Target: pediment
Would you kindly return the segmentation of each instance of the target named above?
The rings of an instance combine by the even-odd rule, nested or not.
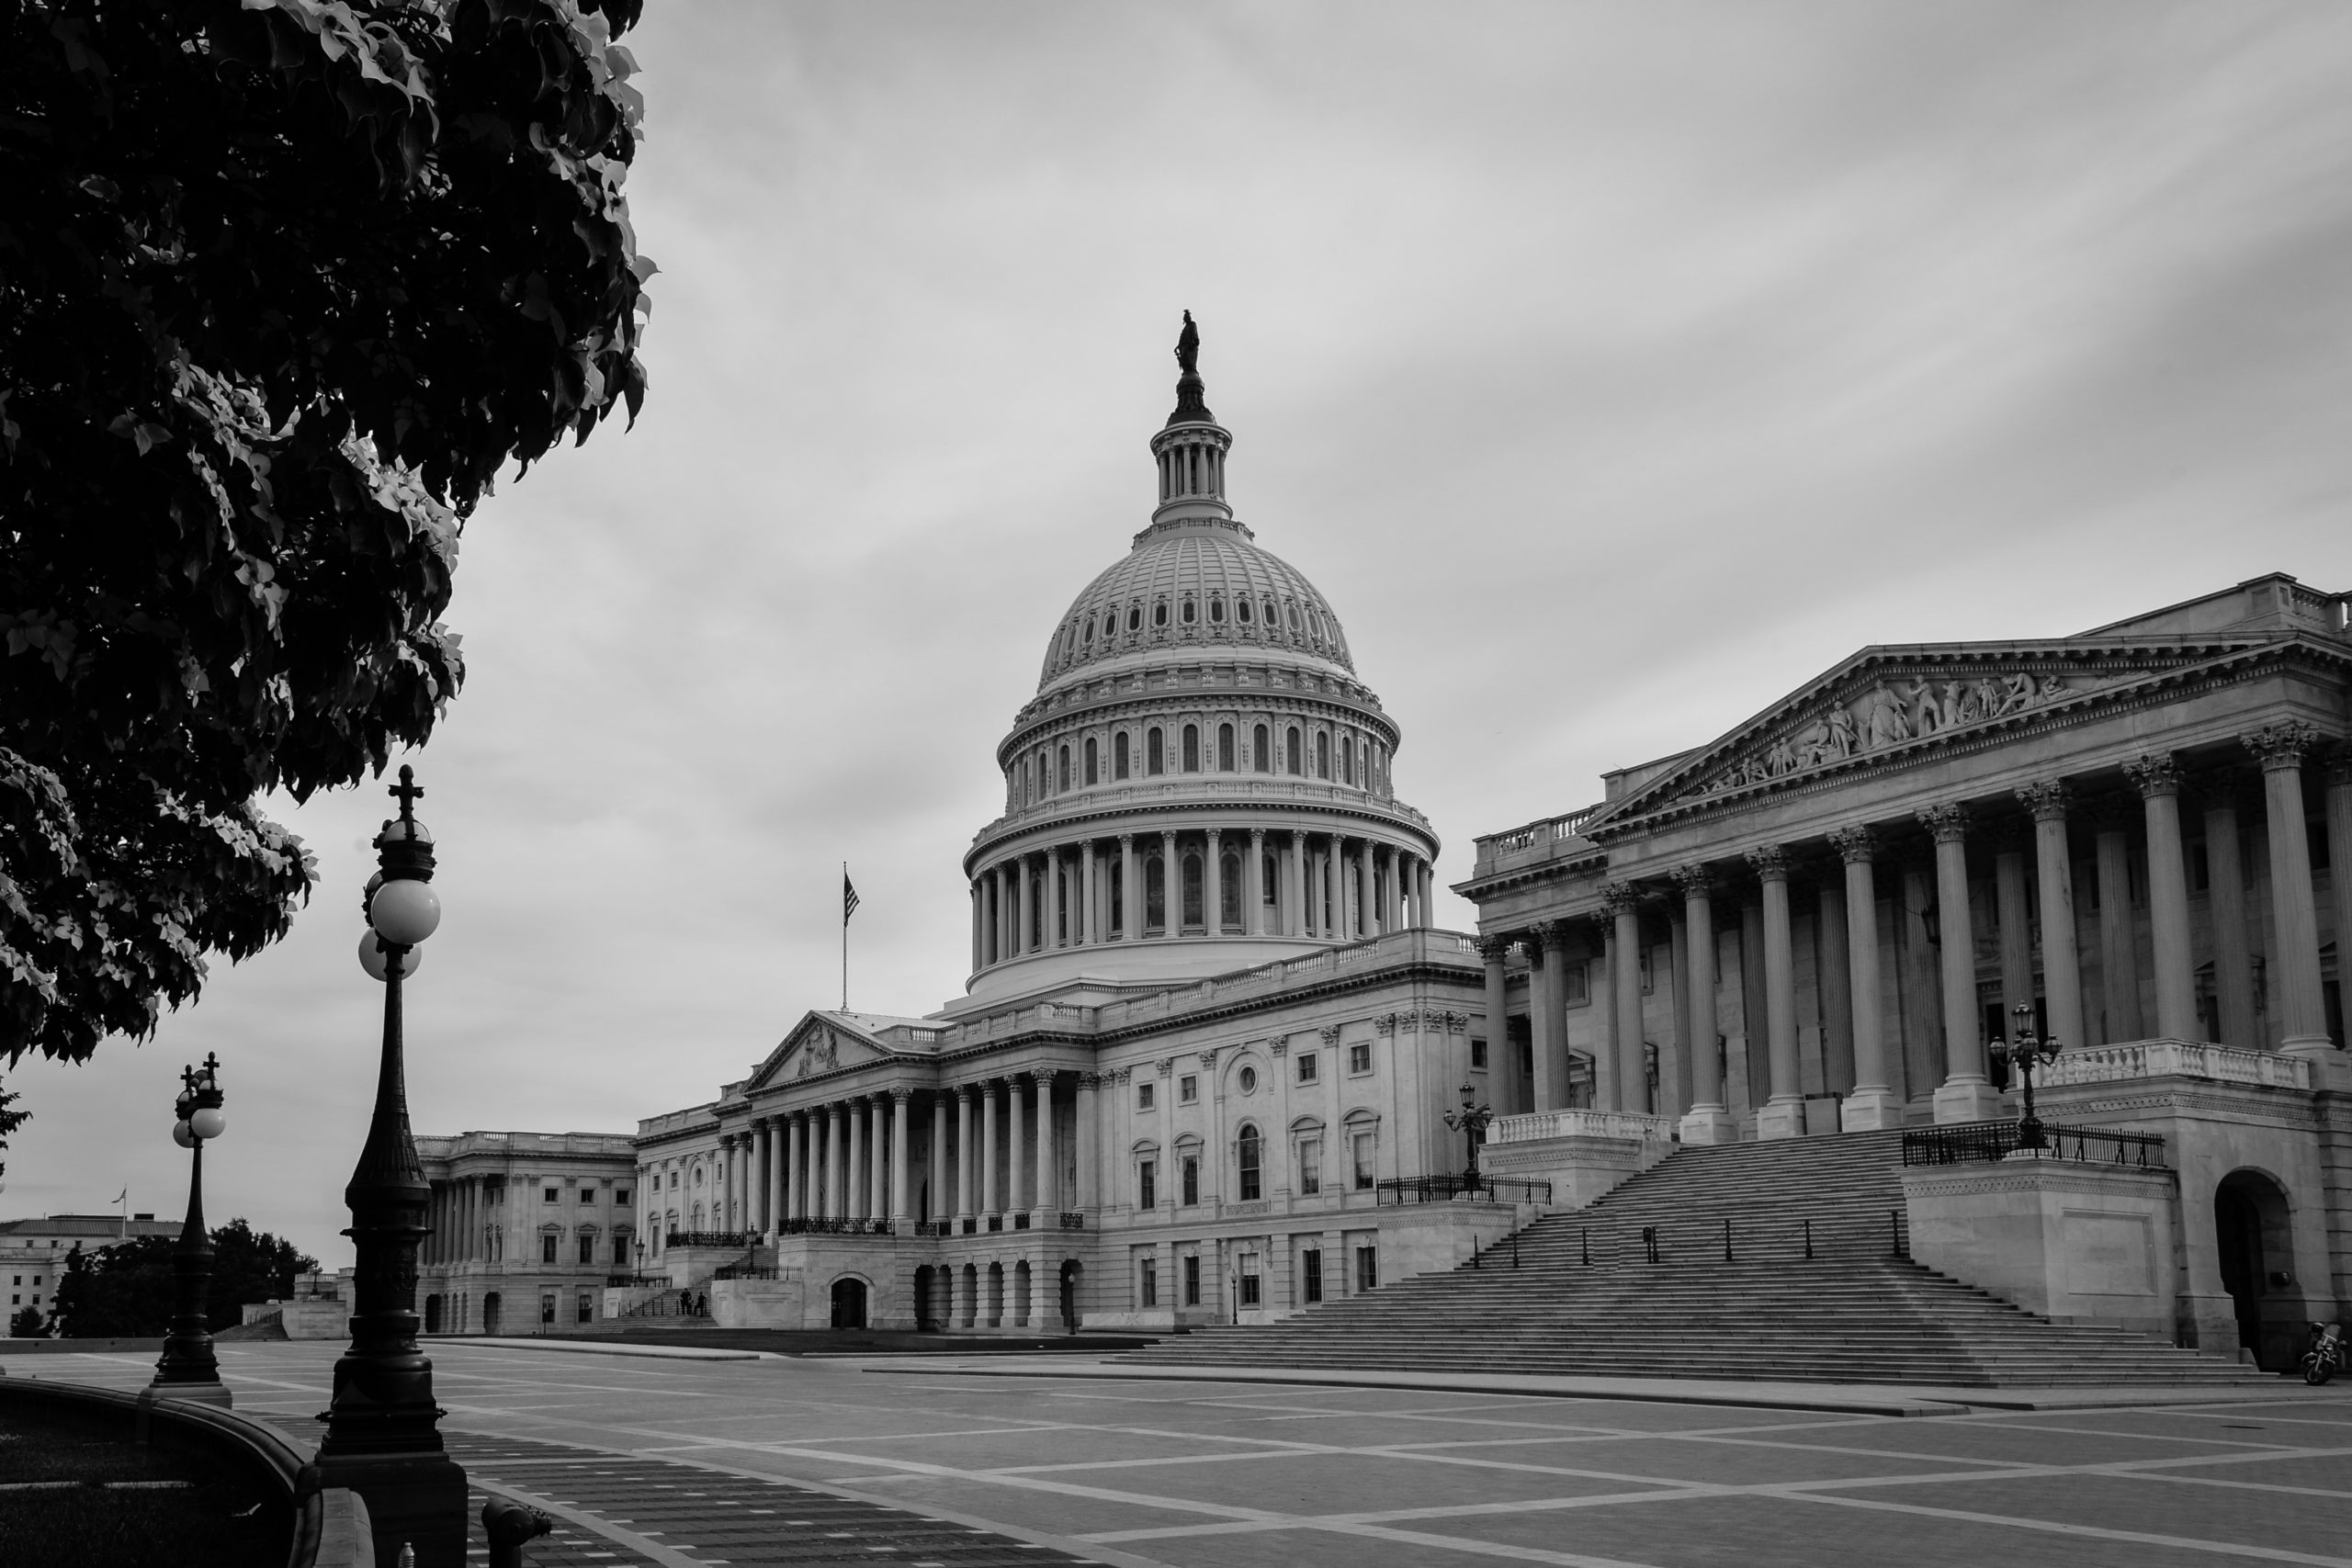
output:
[[[745,1092],[780,1086],[797,1079],[889,1059],[893,1055],[856,1027],[830,1013],[811,1011],[794,1027],[743,1086]]]
[[[1743,793],[1840,769],[1894,761],[1950,741],[2050,716],[2206,661],[2218,650],[2209,644],[2194,649],[1988,648],[1983,645],[1865,649],[1707,747],[1702,747],[1604,813],[1617,822],[1664,807]]]

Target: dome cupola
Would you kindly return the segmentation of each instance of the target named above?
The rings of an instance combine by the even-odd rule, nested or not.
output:
[[[1225,499],[1231,434],[1210,413],[1198,365],[1200,332],[1187,310],[1178,343],[1177,406],[1149,443],[1159,479],[1157,507],[1127,552],[1080,592],[1052,631],[1036,691],[999,748],[1007,809],[978,835],[966,861],[974,897],[973,977],[965,1007],[1077,987],[1110,994],[1214,975],[1429,923],[1437,840],[1422,815],[1395,799],[1389,767],[1401,733],[1355,672],[1337,614],[1299,570],[1259,546]]]

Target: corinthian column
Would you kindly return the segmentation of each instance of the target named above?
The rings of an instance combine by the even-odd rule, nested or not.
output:
[[[2071,858],[2067,831],[2068,795],[2062,781],[2048,780],[2019,786],[2016,796],[2030,810],[2035,825],[2035,856],[2040,895],[2046,1035],[2070,1050],[2090,1043],[2085,1029],[2079,966],[2076,920],[2072,894]]]
[[[1264,874],[1265,831],[1261,827],[1249,829],[1249,856],[1244,877],[1244,925],[1247,934],[1255,937],[1265,935],[1263,912],[1265,900]]]
[[[956,1174],[954,1216],[958,1223],[958,1231],[969,1229],[976,1216],[975,1201],[973,1117],[973,1090],[970,1085],[962,1085],[953,1090],[956,1105]]]
[[[2128,803],[2110,796],[2098,801],[2095,812],[2104,1025],[2101,1043],[2136,1041],[2145,1037],[2140,994],[2136,944],[2131,904],[2127,830]]]
[[[899,1089],[889,1091],[892,1109],[888,1215],[897,1235],[909,1234],[910,1218],[909,1150],[910,1090]]]
[[[1974,944],[1964,845],[1968,819],[1961,807],[1955,805],[1926,808],[1917,815],[1934,839],[1940,955],[1940,983],[1947,1077],[1934,1098],[1935,1118],[1939,1124],[1987,1120],[1999,1115],[2000,1102],[1987,1077],[1976,1002]],[[2045,932],[2051,912],[2045,902]]]
[[[1182,870],[1177,850],[1177,835],[1173,830],[1161,832],[1162,852],[1163,913],[1162,937],[1166,939],[1176,939],[1182,934]]]
[[[2237,779],[2225,769],[2207,774],[2199,782],[2204,820],[2214,988],[2219,1015],[2219,1043],[2251,1049],[2263,1046],[2254,992],[2251,933],[2239,831],[2239,790]]]
[[[1223,878],[1221,862],[1221,829],[1210,828],[1204,830],[1203,893],[1204,933],[1215,937],[1223,935],[1222,908]]]
[[[2179,814],[2180,769],[2171,753],[2142,755],[2123,766],[2143,798],[2148,861],[2157,1036],[2186,1041],[2199,1037],[2186,860]]]
[[[1644,1055],[1644,1019],[1640,976],[1640,930],[1637,890],[1627,884],[1605,883],[1600,890],[1612,920],[1612,1003],[1614,1044],[1614,1094],[1611,1108],[1643,1114],[1648,1111]]]
[[[1564,1108],[1569,1103],[1568,1058],[1565,1037],[1564,998],[1564,948],[1566,926],[1560,921],[1540,923],[1525,942],[1529,963],[1529,1002],[1533,1092],[1536,1111]]]
[[[1485,1035],[1487,1050],[1489,1100],[1499,1114],[1518,1113],[1515,1093],[1516,1073],[1509,1043],[1506,964],[1510,943],[1506,938],[1482,936],[1476,942],[1484,964]]]
[[[1139,862],[1133,833],[1119,834],[1121,863],[1121,900],[1122,941],[1132,942],[1139,940],[1142,930],[1144,902]]]
[[[1690,1037],[1686,1048],[1690,1065],[1692,1105],[1680,1122],[1680,1136],[1686,1145],[1736,1142],[1737,1126],[1726,1109],[1722,1081],[1722,1059],[1719,1054],[1716,979],[1717,945],[1712,909],[1713,879],[1703,866],[1679,869],[1674,877],[1684,897],[1688,963],[1687,990]]]
[[[2321,740],[2317,727],[2301,720],[2287,720],[2267,726],[2242,739],[2261,761],[2265,784],[2278,985],[2282,1036],[2280,1051],[2295,1055],[2329,1057],[2335,1050],[2327,1033],[2316,914],[2301,780],[2302,759]]]
[[[1799,1067],[1792,943],[1788,891],[1788,867],[1785,851],[1777,846],[1760,846],[1745,856],[1759,879],[1763,905],[1769,1064],[1770,1078],[1770,1099],[1758,1111],[1757,1137],[1760,1140],[1802,1136],[1804,1132],[1804,1102]]]
[[[1905,1119],[1903,1097],[1891,1087],[1884,1027],[1873,862],[1875,844],[1868,828],[1856,827],[1833,831],[1828,837],[1844,865],[1855,1077],[1855,1085],[1840,1106],[1841,1128],[1849,1133],[1902,1126]]]

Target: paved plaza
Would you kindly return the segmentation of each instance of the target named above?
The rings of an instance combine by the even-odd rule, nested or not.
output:
[[[1068,1361],[804,1359],[691,1360],[438,1342],[430,1347],[452,1447],[477,1485],[547,1507],[562,1529],[530,1549],[534,1563],[683,1565],[890,1562],[953,1568],[1007,1562],[1444,1568],[1501,1561],[1574,1565],[2054,1564],[2177,1568],[2239,1562],[2352,1565],[2352,1396],[2286,1383],[2225,1403],[1975,1412],[1903,1417],[1721,1405],[1372,1387],[1057,1377]],[[295,1343],[220,1347],[239,1409],[313,1431],[338,1346]],[[147,1355],[7,1357],[6,1372],[137,1387],[150,1375]]]

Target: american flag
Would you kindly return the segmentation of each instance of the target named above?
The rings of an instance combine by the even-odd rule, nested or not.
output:
[[[844,867],[843,883],[843,922],[846,927],[859,902],[859,897]]]

